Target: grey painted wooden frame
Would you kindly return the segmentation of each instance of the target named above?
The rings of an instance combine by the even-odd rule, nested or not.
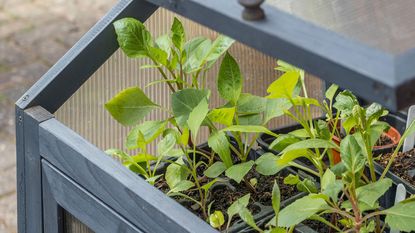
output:
[[[101,20],[56,64],[25,94],[16,103],[17,172],[18,206],[18,232],[62,232],[62,208],[66,209],[95,230],[102,230],[98,224],[105,220],[114,224],[113,228],[109,227],[104,229],[109,231],[140,232],[215,232],[211,227],[195,216],[116,162],[78,135],[54,119],[52,114],[117,50],[118,46],[111,23],[120,18],[129,16],[144,21],[160,6],[164,7],[236,39],[269,55],[280,58],[299,66],[328,81],[337,83],[352,90],[362,97],[379,102],[395,110],[413,103],[415,95],[410,88],[414,81],[415,69],[412,63],[415,59],[415,50],[393,56],[342,37],[331,31],[325,30],[275,8],[265,7],[266,21],[246,22],[240,16],[242,9],[235,0],[120,0],[118,4]],[[86,213],[83,206],[95,207],[100,213],[99,217]],[[324,50],[318,50],[316,44],[324,43]],[[300,39],[303,34],[311,35],[306,41]],[[404,96],[398,96],[398,92],[406,92]],[[85,206],[75,205],[76,200]],[[67,196],[66,190],[74,195]]]

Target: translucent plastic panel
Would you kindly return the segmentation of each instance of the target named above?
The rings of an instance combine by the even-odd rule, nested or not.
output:
[[[119,49],[66,103],[56,113],[56,118],[102,149],[106,149],[115,147],[122,148],[129,129],[122,126],[110,117],[104,108],[104,104],[116,94],[126,87],[137,86],[141,87],[153,101],[163,106],[169,106],[169,90],[165,84],[158,84],[144,89],[149,82],[162,79],[156,69],[138,69],[141,65],[148,64],[146,60],[128,58]],[[236,43],[231,47],[230,52],[238,61],[244,76],[244,91],[262,96],[266,95],[267,86],[282,74],[275,70],[276,60],[266,56],[240,43]],[[146,23],[153,36],[158,36],[169,32],[174,14],[160,8]],[[203,35],[213,39],[219,34],[209,29],[184,18],[180,17],[186,29],[188,39],[194,37]],[[208,86],[212,88],[211,106],[217,106],[224,103],[219,101],[215,85],[220,61],[207,75]],[[319,79],[306,75],[306,81],[310,96],[321,99],[322,89],[322,83]],[[271,122],[270,128],[286,125],[292,123],[289,119],[283,117]],[[163,117],[163,112],[153,112],[149,118],[156,119]],[[314,116],[319,116],[319,111],[313,111]],[[199,140],[204,141],[203,134]]]
[[[315,1],[303,0],[266,0],[272,6],[287,12],[312,23],[318,26],[332,30],[340,34],[368,45],[391,53],[398,54],[413,48],[415,43],[415,24],[413,24],[413,16],[415,12],[415,5],[412,0],[376,1],[357,0],[353,1],[329,1],[319,0]]]
[[[66,211],[64,211],[64,233],[92,233],[94,232],[90,229],[84,224],[68,212]]]

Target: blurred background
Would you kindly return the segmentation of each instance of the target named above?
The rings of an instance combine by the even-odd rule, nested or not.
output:
[[[0,0],[0,233],[16,233],[16,184],[14,120],[14,102],[36,81],[100,18],[109,10],[116,0]]]

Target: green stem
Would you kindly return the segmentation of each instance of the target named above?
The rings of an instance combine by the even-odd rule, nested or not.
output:
[[[294,162],[290,162],[288,163],[291,167],[292,166],[307,172],[318,177],[320,177],[320,174],[317,172],[311,169],[301,165]]]

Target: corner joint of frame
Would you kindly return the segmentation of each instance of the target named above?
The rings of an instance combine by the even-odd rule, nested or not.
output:
[[[47,110],[40,106],[35,106],[24,110],[25,115],[26,115],[34,120],[40,124],[41,123],[52,118],[54,118],[54,115],[47,111]]]

